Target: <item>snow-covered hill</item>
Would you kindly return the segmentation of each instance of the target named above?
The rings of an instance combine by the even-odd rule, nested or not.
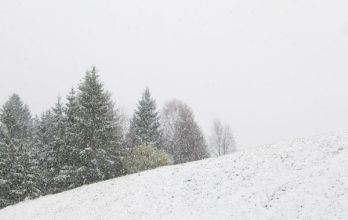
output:
[[[30,220],[69,219],[162,219],[348,219],[348,133],[327,135],[264,146],[254,150],[239,152],[228,156],[175,166],[171,166],[119,178],[75,189],[70,191],[25,202],[0,210],[0,220],[12,219]]]

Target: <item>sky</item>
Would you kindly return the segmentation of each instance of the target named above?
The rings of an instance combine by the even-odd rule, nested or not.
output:
[[[106,87],[113,95],[113,99],[119,108],[131,115],[143,90],[148,86],[157,102],[159,109],[167,101],[173,98],[182,100],[192,107],[197,121],[208,137],[213,119],[218,118],[231,126],[239,147],[243,148],[272,143],[280,140],[298,138],[329,132],[348,131],[348,0],[263,0],[221,0],[217,1],[197,0],[178,0],[174,1],[156,0],[130,0],[126,1],[104,0],[62,0],[58,1],[36,0],[0,0],[0,105],[4,103],[12,92],[18,93],[29,106],[33,114],[38,114],[54,105],[58,96],[65,97],[71,87],[76,87],[89,67],[95,64]]]

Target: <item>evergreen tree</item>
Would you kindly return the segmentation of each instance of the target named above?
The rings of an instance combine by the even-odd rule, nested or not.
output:
[[[151,96],[150,91],[147,87],[143,94],[141,99],[138,103],[137,108],[130,123],[128,138],[128,142],[131,147],[143,145],[150,145],[154,146],[158,148],[160,145],[160,140],[161,136],[160,129],[159,114],[156,108],[156,104],[155,100]]]
[[[40,191],[37,186],[38,178],[38,165],[36,156],[33,145],[32,134],[32,130],[33,126],[30,112],[27,106],[23,104],[19,96],[14,93],[4,105],[0,114],[0,169],[0,208],[4,207],[8,205],[14,204],[27,198],[33,198],[40,195]]]
[[[53,150],[54,150],[52,146],[54,131],[52,128],[53,120],[53,114],[52,110],[49,110],[43,113],[42,113],[41,117],[36,120],[35,125],[35,130],[34,128],[35,133],[34,138],[35,146],[37,150],[39,159],[38,162],[40,166],[40,180],[39,184],[43,194],[48,194],[50,189],[49,188],[49,182],[53,175],[48,175],[53,172],[50,169],[50,165],[55,158],[52,158],[53,154]]]
[[[65,177],[65,188],[68,189],[74,188],[80,185],[77,179],[77,170],[79,167],[79,143],[81,143],[80,138],[80,131],[78,128],[78,122],[79,106],[76,93],[73,87],[67,97],[67,102],[64,110],[65,114],[65,119],[64,123],[65,127],[64,143],[65,143],[64,147],[62,150],[62,167],[61,172]]]
[[[43,189],[46,194],[56,193],[61,191],[65,189],[65,175],[62,174],[64,156],[62,153],[65,147],[64,137],[65,133],[64,116],[63,106],[59,98],[55,107],[43,114],[37,130],[37,137],[40,155],[40,165],[42,177],[43,185]]]
[[[55,165],[56,168],[54,178],[52,179],[51,186],[52,193],[60,192],[66,190],[70,188],[73,180],[73,171],[72,164],[68,161],[70,154],[70,149],[67,145],[66,140],[66,117],[64,113],[65,112],[64,108],[59,99],[56,105],[53,109],[54,120],[53,123],[54,132],[53,141],[53,145],[55,150],[55,154],[56,158]]]
[[[100,81],[95,66],[89,72],[88,70],[83,81],[79,86],[78,101],[79,108],[77,115],[77,128],[79,132],[78,153],[79,157],[77,173],[78,182],[81,184],[96,182],[96,181],[108,179],[114,176],[120,162],[117,159],[117,154],[120,148],[122,134],[120,129],[119,116],[110,98],[110,94],[103,89],[103,85]]]

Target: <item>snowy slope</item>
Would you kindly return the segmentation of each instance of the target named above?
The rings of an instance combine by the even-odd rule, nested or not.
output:
[[[45,197],[32,201],[27,201],[0,211],[0,220],[15,219],[49,220],[53,219],[199,219],[348,219],[348,133],[327,135],[264,146],[257,149],[237,153],[228,156],[175,166],[167,167],[127,176],[83,187],[55,195]]]

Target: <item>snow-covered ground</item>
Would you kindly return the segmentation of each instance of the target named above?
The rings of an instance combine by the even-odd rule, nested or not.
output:
[[[41,198],[31,201],[27,201],[0,211],[0,220],[15,219],[26,220],[75,219],[179,219],[348,219],[348,133],[333,134],[263,146],[253,150],[244,151],[223,157],[210,159],[176,166],[170,166],[82,187],[66,192]]]

